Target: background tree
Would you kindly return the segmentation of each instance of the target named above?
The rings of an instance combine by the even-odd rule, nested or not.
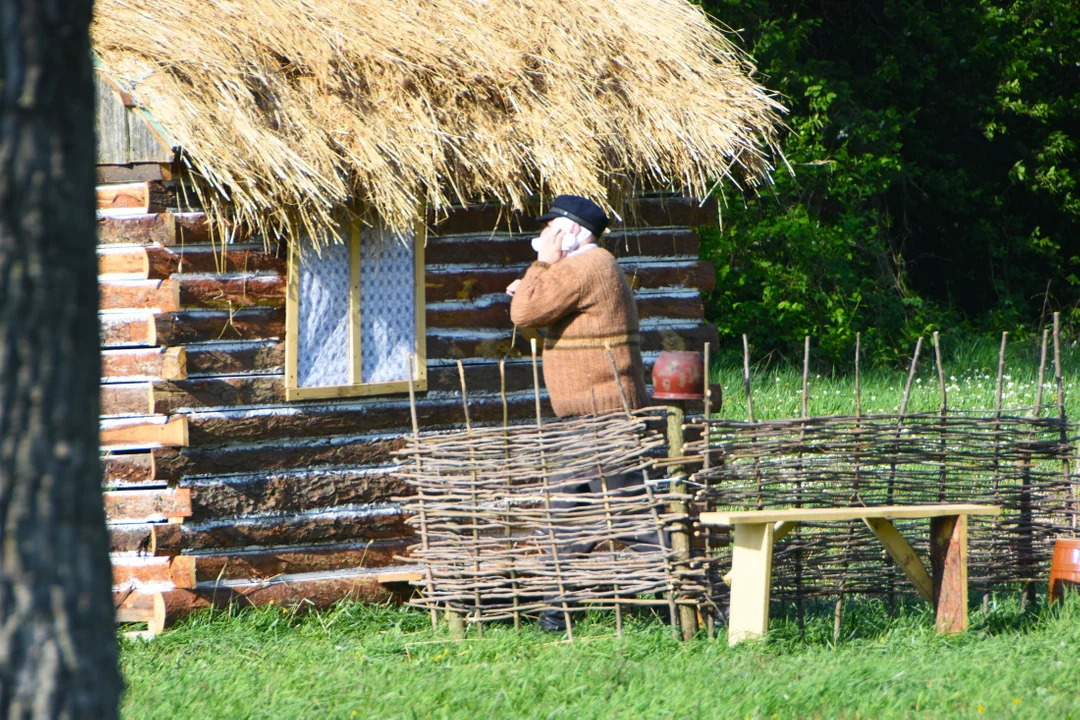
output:
[[[796,177],[777,171],[775,187],[756,198],[727,193],[723,233],[714,233],[704,248],[717,267],[719,284],[708,305],[723,333],[752,332],[758,349],[795,350],[806,333],[818,338],[825,353],[849,363],[855,331],[863,331],[864,345],[882,362],[910,352],[915,337],[933,329],[1030,332],[1053,310],[1062,310],[1073,325],[1080,323],[1080,188],[1076,185],[1080,169],[1080,5],[1072,0],[978,0],[963,3],[929,0],[704,0],[704,8],[736,30],[764,76],[765,85],[781,92],[791,110],[784,147]]]
[[[121,686],[117,668],[114,616],[98,453],[98,401],[99,367],[95,241],[93,90],[89,40],[92,0],[0,0],[0,538],[0,717],[115,717]]]

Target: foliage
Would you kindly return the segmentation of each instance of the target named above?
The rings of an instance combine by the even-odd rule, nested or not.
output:
[[[489,626],[483,635],[455,643],[444,628],[433,633],[424,612],[346,603],[329,612],[299,616],[277,607],[194,616],[156,640],[124,643],[121,659],[128,686],[123,715],[133,720],[177,715],[205,718],[294,717],[378,718],[457,717],[543,718],[824,717],[1000,717],[1007,714],[1063,718],[1080,709],[1075,680],[1080,669],[1080,601],[1047,608],[1041,599],[1035,613],[1020,613],[1016,592],[995,594],[987,617],[972,609],[972,631],[958,636],[936,636],[929,604],[912,600],[890,619],[883,601],[848,599],[839,646],[832,646],[832,601],[808,603],[806,632],[801,637],[792,613],[774,616],[768,641],[727,648],[722,631],[716,642],[699,637],[685,644],[672,640],[669,627],[646,615],[629,619],[623,640],[616,638],[612,618],[598,613],[577,626],[573,645],[528,623],[519,634],[508,624]]]
[[[790,112],[784,150],[794,175],[781,168],[774,173],[775,185],[758,194],[725,193],[721,231],[706,232],[702,254],[716,265],[718,284],[707,305],[723,336],[747,332],[760,350],[793,351],[809,333],[832,360],[848,357],[858,331],[873,359],[892,362],[909,353],[915,338],[932,330],[966,325],[985,330],[1015,330],[1039,325],[1051,310],[1066,310],[1071,323],[1080,322],[1080,163],[1076,150],[1080,135],[1080,6],[1071,0],[980,0],[970,3],[894,0],[852,3],[823,0],[705,0],[705,8],[737,31],[770,87],[782,93]]]

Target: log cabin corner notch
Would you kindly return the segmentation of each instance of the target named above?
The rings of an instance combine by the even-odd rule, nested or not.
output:
[[[354,221],[349,224],[346,243],[328,244],[317,251],[294,243],[290,246],[286,303],[285,364],[286,400],[293,401],[367,396],[407,392],[410,371],[417,390],[427,390],[425,276],[424,248],[427,242],[422,210],[409,237]]]

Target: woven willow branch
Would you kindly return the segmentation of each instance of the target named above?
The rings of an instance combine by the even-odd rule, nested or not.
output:
[[[902,415],[840,416],[768,421],[753,423],[696,418],[687,425],[708,432],[707,438],[686,445],[689,454],[709,453],[710,465],[691,476],[698,487],[695,503],[712,508],[737,509],[843,506],[972,502],[1002,505],[1000,518],[970,517],[969,564],[971,581],[986,587],[1005,582],[1043,580],[1056,536],[1070,533],[1076,509],[1074,480],[1061,466],[1074,452],[1078,426],[1055,418],[954,411],[946,417],[939,412]],[[847,592],[882,593],[899,570],[885,562],[879,543],[862,523],[834,524],[802,526],[779,543],[773,567],[775,592],[786,599]],[[895,523],[917,550],[925,552],[928,532],[915,521]],[[721,566],[731,563],[727,547],[716,551]],[[795,576],[794,557],[802,558],[801,582]]]
[[[501,619],[528,612],[670,604],[661,594],[674,590],[685,602],[708,594],[702,562],[677,564],[663,531],[688,518],[666,511],[671,501],[691,497],[658,491],[608,489],[606,481],[624,473],[649,472],[653,455],[663,447],[665,439],[649,429],[647,413],[620,413],[551,421],[541,427],[518,425],[414,436],[407,447],[395,453],[401,466],[398,475],[417,491],[415,496],[401,499],[412,524],[418,528],[427,545],[414,548],[411,557],[430,570],[431,583],[413,604],[467,613],[474,622]],[[574,492],[575,487],[592,480],[599,492]],[[661,545],[634,542],[644,535],[661,540]],[[571,552],[569,548],[581,544],[596,547],[590,552]]]

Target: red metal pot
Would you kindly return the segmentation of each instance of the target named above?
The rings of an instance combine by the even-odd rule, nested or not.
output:
[[[1061,538],[1056,540],[1051,564],[1049,585],[1050,597],[1050,602],[1063,597],[1065,585],[1070,585],[1080,591],[1080,538]]]
[[[704,398],[704,371],[702,355],[698,352],[682,351],[663,351],[652,368],[653,399],[690,400]]]

